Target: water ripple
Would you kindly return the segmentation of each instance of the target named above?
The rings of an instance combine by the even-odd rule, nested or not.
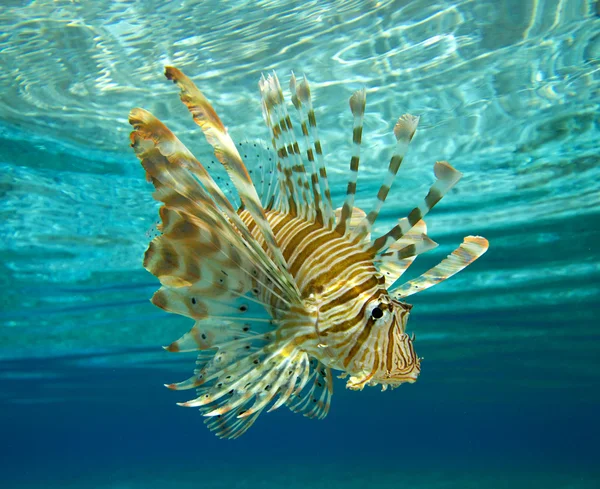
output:
[[[140,257],[145,247],[144,233],[155,218],[156,207],[138,164],[129,147],[127,115],[133,106],[143,106],[160,116],[203,161],[209,150],[162,73],[166,64],[176,64],[194,78],[218,109],[234,138],[265,138],[256,84],[262,71],[277,70],[285,86],[290,71],[306,72],[311,80],[324,147],[338,204],[343,196],[351,148],[352,119],[346,103],[352,91],[364,86],[368,92],[363,159],[356,200],[361,207],[370,207],[394,143],[391,130],[397,117],[406,111],[421,115],[420,127],[378,228],[384,230],[406,213],[432,182],[432,162],[448,158],[466,177],[429,219],[432,237],[443,244],[424,264],[440,259],[468,233],[486,235],[493,245],[481,264],[420,300],[424,318],[454,321],[455,314],[505,313],[512,308],[540,307],[545,311],[558,302],[591,311],[598,295],[598,218],[600,211],[598,139],[600,131],[600,17],[593,2],[582,0],[431,1],[426,0],[280,1],[84,2],[39,0],[7,2],[0,11],[0,197],[1,284],[6,292],[2,315],[4,344],[25,351],[33,345],[49,349],[57,339],[65,350],[82,347],[91,337],[78,329],[81,324],[125,324],[119,332],[95,332],[99,344],[110,347],[146,334],[141,318],[156,319],[145,300],[149,278],[141,270]],[[167,335],[156,332],[140,340],[146,345],[164,340]],[[535,335],[544,327],[534,321],[523,330]],[[430,336],[445,334],[442,327],[429,331]],[[590,333],[581,326],[579,338]],[[500,334],[491,325],[488,334]]]

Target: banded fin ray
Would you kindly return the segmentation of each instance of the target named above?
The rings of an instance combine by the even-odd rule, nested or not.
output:
[[[477,236],[467,236],[461,245],[437,265],[426,272],[417,278],[409,281],[404,284],[389,291],[397,299],[404,298],[427,289],[444,281],[460,271],[472,263],[486,252],[489,246],[488,242],[485,238]]]
[[[260,230],[279,272],[281,278],[289,289],[295,293],[295,299],[300,301],[300,295],[295,283],[288,271],[286,262],[270,227],[263,207],[246,168],[233,142],[221,120],[208,100],[189,78],[176,68],[168,66],[165,70],[166,77],[176,83],[180,90],[180,98],[192,115],[193,119],[202,130],[208,142],[214,149],[215,155],[227,171],[245,207]]]
[[[272,143],[279,160],[279,173],[282,180],[281,188],[285,190],[285,194],[288,200],[286,207],[291,215],[298,215],[305,219],[313,219],[313,204],[309,190],[308,180],[301,154],[299,145],[294,134],[294,128],[286,108],[284,96],[275,72],[267,77],[262,76],[259,85],[264,118],[266,123],[272,134]]]
[[[362,141],[362,136],[364,115],[366,104],[366,90],[362,89],[354,93],[349,100],[351,111],[353,115],[353,153],[350,164],[350,175],[347,185],[346,198],[339,216],[336,215],[336,231],[341,234],[345,234],[350,226],[350,222],[353,216],[354,204],[357,182],[358,171],[360,162],[360,149]],[[354,224],[353,228],[357,227]]]
[[[320,179],[316,164],[313,150],[311,146],[308,127],[308,121],[298,94],[298,87],[295,75],[292,73],[290,79],[290,84],[291,100],[296,110],[301,126],[301,130],[304,139],[306,155],[308,160],[311,165],[310,181],[313,194],[312,200],[313,204],[312,209],[315,221],[323,225],[326,212],[325,198],[321,188]]]
[[[311,175],[311,181],[315,198],[319,197],[319,203],[315,202],[315,207],[320,211],[322,208],[322,221],[317,217],[317,222],[324,224],[327,228],[332,228],[334,224],[333,208],[327,174],[323,156],[322,148],[319,136],[309,83],[307,77],[303,76],[302,80],[298,84],[293,74],[290,83],[290,88],[292,91],[292,101],[298,113],[301,123],[302,132],[305,137],[307,157],[312,166],[313,171]],[[306,105],[306,112],[304,108]]]
[[[398,120],[394,128],[394,134],[397,142],[394,152],[390,161],[385,179],[377,194],[377,201],[372,210],[368,213],[366,218],[351,232],[350,239],[360,242],[369,234],[389,193],[398,171],[403,161],[411,141],[414,136],[420,118],[409,114],[404,114]]]
[[[421,220],[404,236],[391,245],[386,252],[376,256],[374,263],[385,278],[385,286],[388,289],[398,280],[414,261],[418,255],[435,248],[438,245],[427,236],[427,227],[425,221]],[[406,248],[411,246],[415,249]]]
[[[392,244],[405,235],[412,229],[414,225],[427,215],[427,214],[460,179],[463,175],[456,170],[446,161],[437,161],[434,166],[434,173],[437,178],[436,182],[431,186],[427,195],[420,205],[412,210],[407,217],[400,219],[398,224],[385,234],[379,237],[370,243],[369,249],[375,253],[379,253],[389,248]]]

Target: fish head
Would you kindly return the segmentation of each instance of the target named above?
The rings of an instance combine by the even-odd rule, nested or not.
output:
[[[406,333],[406,325],[412,306],[395,300],[391,300],[386,304],[382,304],[378,307],[379,311],[373,310],[376,314],[372,317],[378,316],[381,310],[382,316],[376,320],[377,331],[380,336],[379,344],[383,345],[379,353],[380,360],[372,379],[372,384],[380,384],[386,387],[396,387],[404,383],[415,383],[420,373],[420,358],[416,355],[413,344],[415,339],[414,333],[412,336]]]

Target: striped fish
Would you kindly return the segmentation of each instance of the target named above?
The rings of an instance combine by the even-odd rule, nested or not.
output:
[[[373,209],[366,213],[354,205],[366,98],[364,89],[353,94],[349,103],[354,118],[353,148],[347,194],[342,207],[334,211],[308,80],[290,77],[291,101],[300,127],[294,127],[276,74],[261,78],[259,85],[264,119],[270,133],[274,157],[273,167],[261,166],[261,185],[257,184],[216,112],[202,92],[178,68],[166,67],[166,76],[179,87],[180,97],[214,149],[215,156],[233,185],[239,201],[233,198],[163,123],[140,107],[130,111],[131,144],[155,190],[154,198],[162,203],[157,233],[145,253],[144,267],[160,280],[161,286],[150,301],[160,308],[195,320],[191,330],[165,348],[171,352],[193,351],[198,353],[197,368],[189,379],[166,386],[176,390],[195,389],[196,397],[180,405],[199,408],[209,428],[222,438],[237,438],[252,425],[261,412],[283,406],[312,418],[326,417],[333,391],[332,370],[341,371],[349,389],[360,390],[365,386],[393,387],[417,381],[421,364],[405,326],[412,307],[402,299],[442,282],[467,266],[487,251],[488,243],[483,237],[469,236],[451,255],[421,276],[400,285],[395,284],[418,255],[437,246],[428,236],[423,218],[458,181],[462,175],[445,161],[434,163],[435,181],[424,200],[385,234],[372,238],[371,232],[417,128],[418,117],[402,115],[393,130],[397,142]]]

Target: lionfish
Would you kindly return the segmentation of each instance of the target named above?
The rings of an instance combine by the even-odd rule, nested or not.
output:
[[[411,306],[402,299],[439,283],[468,266],[486,251],[489,243],[482,237],[470,236],[450,255],[424,274],[403,284],[395,284],[418,255],[437,246],[427,235],[424,217],[463,176],[446,161],[437,161],[433,168],[436,179],[423,201],[386,233],[372,240],[371,231],[417,128],[419,118],[408,114],[399,118],[393,130],[397,142],[373,209],[366,213],[354,206],[366,99],[364,88],[349,98],[353,121],[353,147],[346,196],[341,208],[334,210],[308,81],[290,76],[291,101],[298,115],[304,147],[301,151],[276,73],[259,81],[263,116],[269,130],[274,154],[273,185],[255,185],[238,149],[209,101],[190,79],[175,67],[167,67],[165,75],[179,87],[181,97],[231,180],[240,203],[236,205],[210,173],[160,120],[139,107],[130,112],[131,144],[155,190],[153,195],[160,203],[159,235],[150,242],[142,265],[160,280],[161,286],[150,301],[161,309],[196,320],[190,331],[165,349],[171,352],[199,351],[193,377],[166,387],[177,390],[196,389],[197,398],[179,405],[199,408],[209,429],[224,439],[241,436],[267,407],[269,412],[284,405],[313,419],[326,417],[333,391],[332,370],[341,371],[349,389],[362,390],[364,386],[381,385],[383,389],[417,381],[421,362],[405,329]]]

